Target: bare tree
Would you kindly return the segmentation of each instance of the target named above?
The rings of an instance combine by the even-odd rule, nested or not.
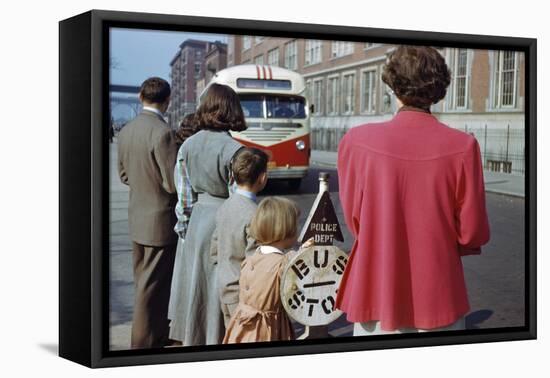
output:
[[[117,70],[121,68],[120,62],[113,57],[110,57],[109,60],[109,68]]]

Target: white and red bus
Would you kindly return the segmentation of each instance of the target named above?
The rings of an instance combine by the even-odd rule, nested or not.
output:
[[[230,86],[239,96],[248,128],[244,131],[231,133],[233,137],[244,145],[259,148],[267,152],[270,157],[268,165],[268,178],[288,180],[291,188],[296,189],[300,186],[302,178],[306,176],[309,167],[310,149],[310,108],[305,95],[306,87],[304,78],[298,73],[280,67],[245,64],[230,67],[217,72],[204,90],[203,96],[211,84],[216,83]]]

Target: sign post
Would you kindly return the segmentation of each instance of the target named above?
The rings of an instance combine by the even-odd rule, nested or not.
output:
[[[337,319],[342,313],[335,308],[336,295],[347,261],[347,255],[333,244],[334,240],[344,241],[340,226],[328,189],[329,173],[321,172],[319,176],[320,185],[318,194],[299,237],[299,242],[303,243],[313,237],[314,245],[302,250],[290,260],[283,273],[281,284],[281,298],[286,311],[296,321],[306,326],[305,332],[299,339],[328,337],[328,324]]]

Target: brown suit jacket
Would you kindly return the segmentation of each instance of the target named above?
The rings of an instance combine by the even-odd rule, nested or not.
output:
[[[130,186],[129,208],[128,209],[130,238],[137,243],[150,246],[161,246],[177,243],[177,236],[173,230],[176,221],[175,210],[177,198],[173,174],[178,149],[173,132],[158,114],[145,110],[122,129],[118,138],[118,168],[121,181]]]

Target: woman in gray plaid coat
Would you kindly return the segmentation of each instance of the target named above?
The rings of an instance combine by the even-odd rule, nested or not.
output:
[[[193,192],[197,193],[197,202],[194,204],[184,242],[176,255],[176,261],[170,298],[170,339],[180,341],[184,346],[193,345],[220,344],[224,335],[223,319],[218,298],[215,266],[209,256],[211,238],[215,228],[215,216],[218,209],[230,193],[230,164],[235,153],[243,146],[232,138],[229,131],[242,131],[246,129],[245,119],[237,94],[228,86],[214,84],[209,87],[206,96],[195,114],[196,125],[200,131],[186,140],[180,149],[179,157],[184,160],[188,177],[187,181]]]

